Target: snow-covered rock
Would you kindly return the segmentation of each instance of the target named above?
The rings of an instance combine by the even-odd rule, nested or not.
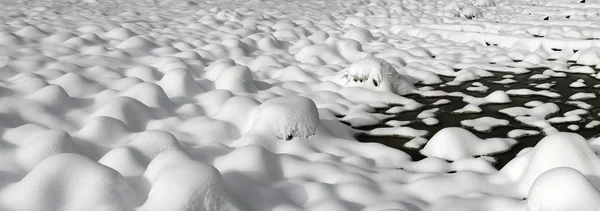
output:
[[[344,86],[355,87],[361,87],[374,90],[390,92],[402,95],[410,93],[415,89],[410,79],[403,75],[399,74],[391,64],[382,59],[371,57],[357,61],[347,68],[339,80]]]

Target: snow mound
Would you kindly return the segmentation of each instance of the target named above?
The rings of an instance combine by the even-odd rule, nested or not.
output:
[[[527,211],[557,211],[570,210],[595,211],[600,208],[600,193],[581,172],[569,167],[559,167],[547,171],[540,175],[534,182],[528,194],[527,207]]]
[[[316,105],[311,99],[303,97],[282,97],[269,100],[263,103],[257,110],[255,115],[256,117],[252,127],[248,133],[265,137],[265,139],[290,140],[296,137],[305,138],[315,135],[320,124],[318,111]]]
[[[110,117],[103,116],[99,116],[92,119],[83,126],[80,130],[76,132],[76,136],[90,143],[97,145],[109,147],[116,143],[120,143],[131,134],[129,127],[122,121],[118,119]]]
[[[28,172],[34,168],[34,166],[46,158],[56,154],[67,153],[76,153],[76,147],[70,135],[64,131],[48,130],[28,137],[20,143],[17,152],[16,151],[17,160],[24,170]]]
[[[213,167],[193,160],[184,153],[180,151],[169,150],[159,154],[149,165],[143,176],[151,183],[151,188],[148,194],[148,200],[138,209],[152,211],[171,210],[192,211],[196,210],[215,211],[233,211],[244,210],[236,200],[230,196],[226,188],[221,175],[218,170]]]
[[[369,58],[362,59],[350,65],[343,74],[340,80],[342,84],[348,87],[361,87],[377,91],[391,92],[400,95],[408,94],[414,91],[415,89],[412,82],[405,76],[398,73],[391,64],[382,59],[371,57]]]
[[[125,70],[124,74],[129,77],[136,77],[144,81],[148,82],[152,82],[158,79],[159,75],[157,71],[150,67],[146,66],[136,66]]]
[[[576,63],[579,64],[589,66],[595,66],[599,64],[600,58],[600,48],[595,47],[591,47],[584,50],[578,52],[573,56],[578,58],[576,58]]]
[[[152,160],[159,154],[164,151],[169,150],[177,150],[182,148],[176,137],[170,133],[162,131],[155,131],[149,130],[140,133],[135,136],[127,145],[141,154],[144,160],[143,161],[148,163]]]
[[[560,167],[569,167],[589,176],[595,175],[596,176],[600,175],[600,159],[594,152],[586,140],[578,134],[571,133],[558,132],[549,135],[543,138],[533,149],[526,153],[518,156],[507,164],[501,171],[510,176],[513,180],[518,181],[518,185],[517,190],[519,194],[526,195],[534,181],[538,177],[548,170]]]
[[[111,30],[106,33],[106,37],[119,40],[125,40],[136,35],[136,34],[129,29],[127,28],[117,27]]]
[[[247,67],[243,66],[235,66],[227,69],[222,72],[221,73],[215,82],[215,88],[220,89],[228,90],[234,93],[242,93],[253,92],[257,89],[254,83],[252,73]]]
[[[489,131],[496,127],[509,125],[509,121],[504,119],[499,119],[491,117],[479,117],[481,118],[474,119],[464,120],[459,123],[464,126],[471,127],[476,130],[482,132]]]
[[[27,98],[33,101],[52,108],[66,109],[72,106],[72,99],[66,92],[62,87],[55,85],[49,85],[27,96]]]
[[[480,7],[492,7],[496,6],[496,4],[494,0],[475,0],[474,5]]]
[[[144,129],[149,121],[153,118],[154,115],[151,109],[145,105],[141,102],[133,98],[120,96],[115,98],[107,104],[95,112],[91,117],[95,117],[102,116],[111,117],[121,121],[127,125],[131,129],[135,131],[140,131]]]
[[[154,48],[159,47],[156,44],[146,39],[139,36],[135,36],[127,39],[122,42],[118,45],[117,44],[117,48],[122,49],[135,49],[147,51],[151,50]]]
[[[167,96],[171,97],[182,96],[194,96],[204,91],[202,89],[194,79],[192,75],[187,69],[177,68],[166,73],[163,77],[157,84],[161,86]]]
[[[516,144],[517,140],[506,138],[497,138],[481,139],[465,129],[456,127],[449,127],[441,130],[433,136],[421,151],[422,154],[431,157],[438,157],[444,159],[453,161],[471,157],[477,155],[487,155],[506,151]]]
[[[75,97],[79,97],[91,94],[94,94],[98,92],[102,89],[97,83],[86,78],[76,73],[71,73],[71,72],[63,75],[53,80],[49,81],[51,84],[58,85],[66,91],[69,96]]]
[[[1,192],[0,201],[8,210],[32,210],[30,211],[43,210],[132,210],[131,204],[133,191],[129,187],[124,178],[119,173],[84,156],[76,154],[66,153],[48,157],[35,166],[22,180],[15,184],[9,185],[6,189]]]
[[[22,37],[43,37],[47,36],[47,33],[41,30],[38,27],[31,25],[27,26],[26,26],[19,30],[14,33]]]
[[[173,102],[171,102],[169,98],[162,88],[162,87],[156,84],[152,83],[142,82],[144,83],[139,83],[122,92],[120,96],[130,97],[139,101],[149,107],[163,108],[167,109],[173,107]]]

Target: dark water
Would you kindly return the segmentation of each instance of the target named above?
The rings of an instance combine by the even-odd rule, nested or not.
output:
[[[415,111],[405,112],[384,121],[379,125],[357,128],[363,130],[368,130],[379,127],[389,127],[382,123],[390,120],[413,121],[407,126],[411,128],[430,131],[424,138],[429,139],[440,130],[447,127],[463,127],[482,139],[495,137],[502,138],[507,137],[508,132],[514,129],[523,129],[540,131],[540,135],[522,137],[517,139],[518,143],[510,151],[494,155],[497,161],[494,165],[498,170],[515,157],[518,152],[525,148],[535,146],[544,136],[540,129],[526,125],[505,114],[498,112],[502,109],[519,106],[523,108],[525,103],[535,100],[556,103],[560,109],[558,113],[549,115],[547,119],[556,116],[561,116],[566,112],[580,108],[574,105],[570,105],[566,103],[571,95],[581,92],[600,94],[600,89],[592,87],[600,81],[585,74],[574,74],[568,73],[566,78],[558,78],[554,77],[542,80],[532,80],[528,78],[535,74],[540,74],[546,69],[542,68],[537,68],[528,73],[514,76],[515,83],[505,85],[493,83],[493,81],[501,81],[506,74],[494,72],[495,76],[464,83],[460,86],[441,86],[437,85],[431,86],[436,90],[442,90],[446,92],[461,92],[476,97],[485,97],[494,91],[526,88],[532,90],[549,90],[560,94],[561,98],[551,98],[539,96],[530,96],[526,97],[510,96],[512,103],[504,104],[492,104],[480,106],[483,112],[475,114],[455,114],[450,112],[464,107],[467,103],[463,102],[461,97],[425,97],[415,94],[406,96],[425,105],[420,109]],[[575,132],[588,139],[598,136],[600,129],[588,129],[584,126],[592,120],[599,120],[598,114],[600,110],[600,98],[585,100],[580,100],[593,106],[586,115],[582,115],[582,121],[556,124],[551,124],[560,131]],[[358,134],[357,139],[362,142],[376,142],[407,152],[415,162],[424,158],[417,149],[411,149],[401,146],[411,138],[401,137],[387,137]],[[487,132],[480,132],[463,126],[459,123],[463,120],[480,118],[486,116],[509,120],[509,125],[496,127]],[[437,125],[429,126],[424,124],[416,117],[420,112],[432,108],[440,108],[435,117],[441,122]],[[488,87],[488,91],[484,93],[466,90],[474,82],[479,82]],[[588,87],[578,88],[571,88],[570,84],[579,79],[583,79]],[[543,83],[556,83],[553,87],[546,89],[539,89],[534,86]],[[441,99],[449,99],[451,103],[443,105],[430,105]],[[572,124],[578,125],[580,130],[572,131],[566,127]],[[443,77],[446,83],[454,78]],[[381,109],[377,111],[383,113],[388,109]]]

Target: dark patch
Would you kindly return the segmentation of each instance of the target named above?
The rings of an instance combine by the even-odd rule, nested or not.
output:
[[[546,17],[542,20],[549,20],[549,17]]]
[[[570,19],[571,16],[569,15],[565,17],[568,19]]]
[[[453,174],[457,172],[458,171],[450,171],[446,173],[450,174]]]
[[[378,83],[374,78],[372,81],[374,85],[374,86],[378,87]]]
[[[586,0],[581,0],[580,3],[586,3]]]
[[[562,51],[562,49],[554,48],[550,48],[554,51]]]
[[[286,136],[285,139],[287,141],[294,139],[292,138],[294,137],[290,134]]]
[[[573,52],[576,53],[580,50],[573,49]]]
[[[427,85],[437,90],[441,90],[449,93],[454,92],[462,92],[475,97],[484,97],[488,95],[494,90],[505,90],[526,88],[533,90],[548,90],[561,94],[561,98],[550,98],[539,96],[511,96],[512,103],[506,104],[491,104],[480,106],[483,112],[475,114],[455,114],[451,112],[467,105],[460,97],[445,96],[439,97],[425,97],[415,94],[406,95],[405,97],[418,101],[425,106],[415,111],[407,111],[397,115],[389,120],[411,121],[408,127],[420,130],[426,130],[430,133],[422,138],[429,139],[441,129],[449,127],[463,127],[477,136],[482,139],[495,137],[500,138],[507,137],[508,132],[514,129],[520,129],[541,131],[541,129],[526,125],[509,116],[497,111],[506,108],[519,106],[523,107],[525,103],[535,100],[556,103],[561,110],[556,114],[549,115],[548,118],[559,116],[578,107],[566,103],[571,95],[580,92],[587,92],[600,94],[600,91],[589,84],[597,84],[596,79],[586,74],[570,74],[565,78],[552,78],[532,81],[528,79],[533,75],[541,73],[548,68],[528,68],[531,72],[523,74],[507,73],[513,76],[517,83],[507,84],[496,84],[492,82],[504,79],[504,73],[494,72],[494,76],[480,79],[473,82],[479,82],[490,88],[488,92],[484,93],[465,91],[472,83],[466,83],[460,86]],[[360,142],[373,142],[380,143],[407,153],[414,162],[426,158],[416,149],[407,148],[402,146],[412,138],[404,137],[386,137],[361,134],[356,137]],[[528,136],[517,138],[518,143],[507,152],[490,155],[496,159],[495,168],[500,169],[516,156],[523,149],[534,146],[545,136],[540,133],[540,135]],[[578,125],[580,129],[575,132],[587,139],[598,136],[600,132],[596,129],[588,129],[584,126],[592,120],[600,120],[596,114],[600,112],[600,107],[588,108],[589,114],[581,116],[585,121],[572,123],[552,124],[558,131],[573,132],[567,128],[572,124]],[[459,123],[463,120],[480,118],[486,116],[509,120],[509,126],[499,126],[485,132],[480,132],[468,127],[464,127]],[[420,121],[416,121],[418,113],[433,108],[440,108],[435,117],[440,120],[440,124],[429,126]],[[557,84],[549,89],[539,89],[529,85],[532,83],[549,83],[553,81]],[[590,86],[581,88],[571,88],[570,84],[578,80],[582,79]],[[583,101],[591,105],[600,105],[600,97]],[[451,103],[443,105],[431,105],[436,101],[441,99],[449,99]],[[388,127],[383,124],[357,128],[363,130],[369,130],[381,127]],[[453,81],[454,77],[440,77],[445,82]],[[379,108],[376,112],[383,113],[389,108]],[[576,65],[569,62],[569,66]]]

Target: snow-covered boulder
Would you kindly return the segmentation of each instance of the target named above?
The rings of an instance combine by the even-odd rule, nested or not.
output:
[[[361,87],[373,90],[380,91],[390,92],[401,95],[411,93],[415,88],[410,79],[405,76],[398,73],[393,66],[381,58],[369,57],[358,61],[346,68],[340,80],[342,85],[349,87]]]
[[[281,97],[265,101],[257,110],[255,116],[256,118],[252,127],[248,133],[251,134],[265,137],[265,140],[271,139],[290,140],[296,137],[307,138],[315,134],[320,123],[318,111],[316,105],[311,99],[303,97]]]
[[[483,13],[480,8],[473,6],[466,6],[460,10],[460,16],[468,19],[479,18],[483,17]]]

